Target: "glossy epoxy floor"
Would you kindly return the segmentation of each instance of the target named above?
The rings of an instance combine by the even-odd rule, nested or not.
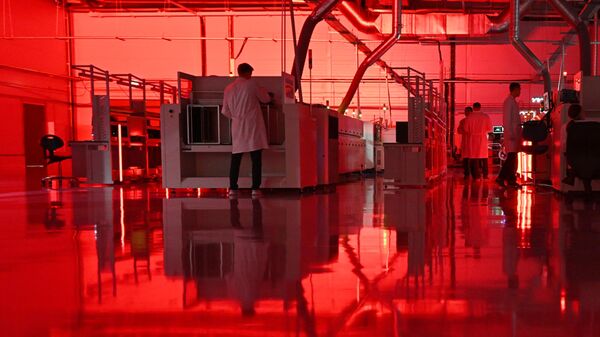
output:
[[[267,195],[258,201],[242,195],[237,201],[203,191],[167,196],[159,187],[125,187],[0,193],[0,336],[439,336],[600,336],[600,203],[564,200],[547,191],[502,191],[487,183],[469,183],[450,177],[430,190],[385,190],[380,179],[370,179],[338,186],[335,192],[305,195]]]

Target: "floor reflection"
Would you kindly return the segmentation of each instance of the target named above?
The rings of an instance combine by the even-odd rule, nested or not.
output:
[[[6,221],[0,234],[4,261],[0,266],[0,288],[4,291],[0,319],[4,336],[171,336],[194,335],[237,336],[459,336],[600,336],[600,287],[600,203],[566,199],[543,190],[500,190],[485,182],[466,182],[449,177],[428,189],[386,189],[379,178],[337,186],[336,192],[301,195],[269,195],[260,199],[242,197],[230,201],[219,192],[166,194],[158,186],[101,188],[3,194],[0,214]]]

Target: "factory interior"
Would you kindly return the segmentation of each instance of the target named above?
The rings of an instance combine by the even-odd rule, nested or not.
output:
[[[406,336],[433,337],[600,336],[600,76],[598,57],[600,0],[1,0],[0,73],[0,135],[8,139],[0,149],[0,333],[1,337],[271,336]]]

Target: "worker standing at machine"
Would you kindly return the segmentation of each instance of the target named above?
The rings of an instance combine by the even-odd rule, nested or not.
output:
[[[503,164],[500,172],[495,182],[504,188],[507,184],[511,187],[520,188],[516,181],[517,161],[517,154],[521,148],[522,140],[522,132],[519,108],[516,98],[520,96],[521,88],[519,83],[514,82],[509,85],[510,95],[504,100],[503,107],[504,144],[506,155],[506,159]]]
[[[224,94],[222,114],[231,120],[232,148],[232,153],[230,171],[230,184],[229,197],[235,197],[238,192],[238,181],[241,162],[244,153],[250,153],[252,164],[252,196],[259,196],[262,179],[262,150],[268,148],[267,134],[260,103],[269,103],[271,99],[269,93],[252,79],[253,67],[246,63],[241,63],[237,69],[239,77],[225,88]]]
[[[464,136],[462,137],[466,138],[466,145],[470,156],[469,161],[471,176],[475,179],[479,179],[481,176],[480,172],[482,171],[484,180],[488,178],[488,164],[487,160],[488,156],[488,134],[492,128],[490,117],[481,111],[481,105],[478,101],[473,104],[473,110],[465,120],[463,127]]]
[[[461,135],[461,147],[460,151],[463,164],[464,176],[465,181],[470,177],[470,155],[469,150],[467,146],[467,137],[464,131],[464,125],[466,120],[472,112],[474,108],[467,106],[464,110],[465,117],[459,123],[457,129],[457,133]]]

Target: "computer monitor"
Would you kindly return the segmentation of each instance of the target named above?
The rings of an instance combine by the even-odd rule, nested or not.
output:
[[[549,92],[545,92],[543,95],[543,107],[544,111],[550,111],[551,107],[551,99],[550,94]]]
[[[492,133],[495,134],[501,134],[505,131],[504,130],[503,126],[493,126],[493,130]]]

